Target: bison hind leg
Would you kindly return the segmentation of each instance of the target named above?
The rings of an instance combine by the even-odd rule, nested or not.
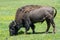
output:
[[[55,24],[53,18],[51,21],[50,19],[53,29],[53,33],[55,33]]]
[[[47,26],[46,33],[48,33],[50,26],[50,20],[48,19],[46,19]]]

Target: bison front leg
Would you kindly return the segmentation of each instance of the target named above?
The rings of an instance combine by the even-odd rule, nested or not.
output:
[[[53,29],[53,33],[55,33],[55,24],[53,19],[52,18],[51,22]]]
[[[50,21],[48,19],[46,20],[47,26],[46,33],[48,33],[50,26]]]
[[[30,25],[34,35],[35,31],[35,25],[33,23]]]
[[[29,31],[30,25],[26,20],[25,25],[25,33],[27,34],[28,29]]]

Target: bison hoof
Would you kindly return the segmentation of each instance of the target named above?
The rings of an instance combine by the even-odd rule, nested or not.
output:
[[[54,34],[55,34],[55,32],[51,32]]]
[[[47,34],[48,34],[48,32],[44,32]]]
[[[35,31],[31,32],[34,34],[35,34]]]

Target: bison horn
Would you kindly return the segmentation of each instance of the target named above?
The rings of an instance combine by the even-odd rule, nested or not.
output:
[[[13,26],[16,26],[16,22],[14,21],[13,20],[14,24]]]

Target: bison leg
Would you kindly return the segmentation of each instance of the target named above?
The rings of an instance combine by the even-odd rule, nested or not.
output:
[[[52,18],[51,22],[53,29],[53,33],[55,33],[55,24],[53,19]]]
[[[50,21],[48,19],[46,20],[47,26],[46,33],[48,33],[50,26]]]
[[[30,25],[26,20],[25,25],[26,32],[25,30],[26,34],[27,34],[28,29],[29,31]]]
[[[33,23],[30,25],[34,35],[35,32],[35,27]]]

